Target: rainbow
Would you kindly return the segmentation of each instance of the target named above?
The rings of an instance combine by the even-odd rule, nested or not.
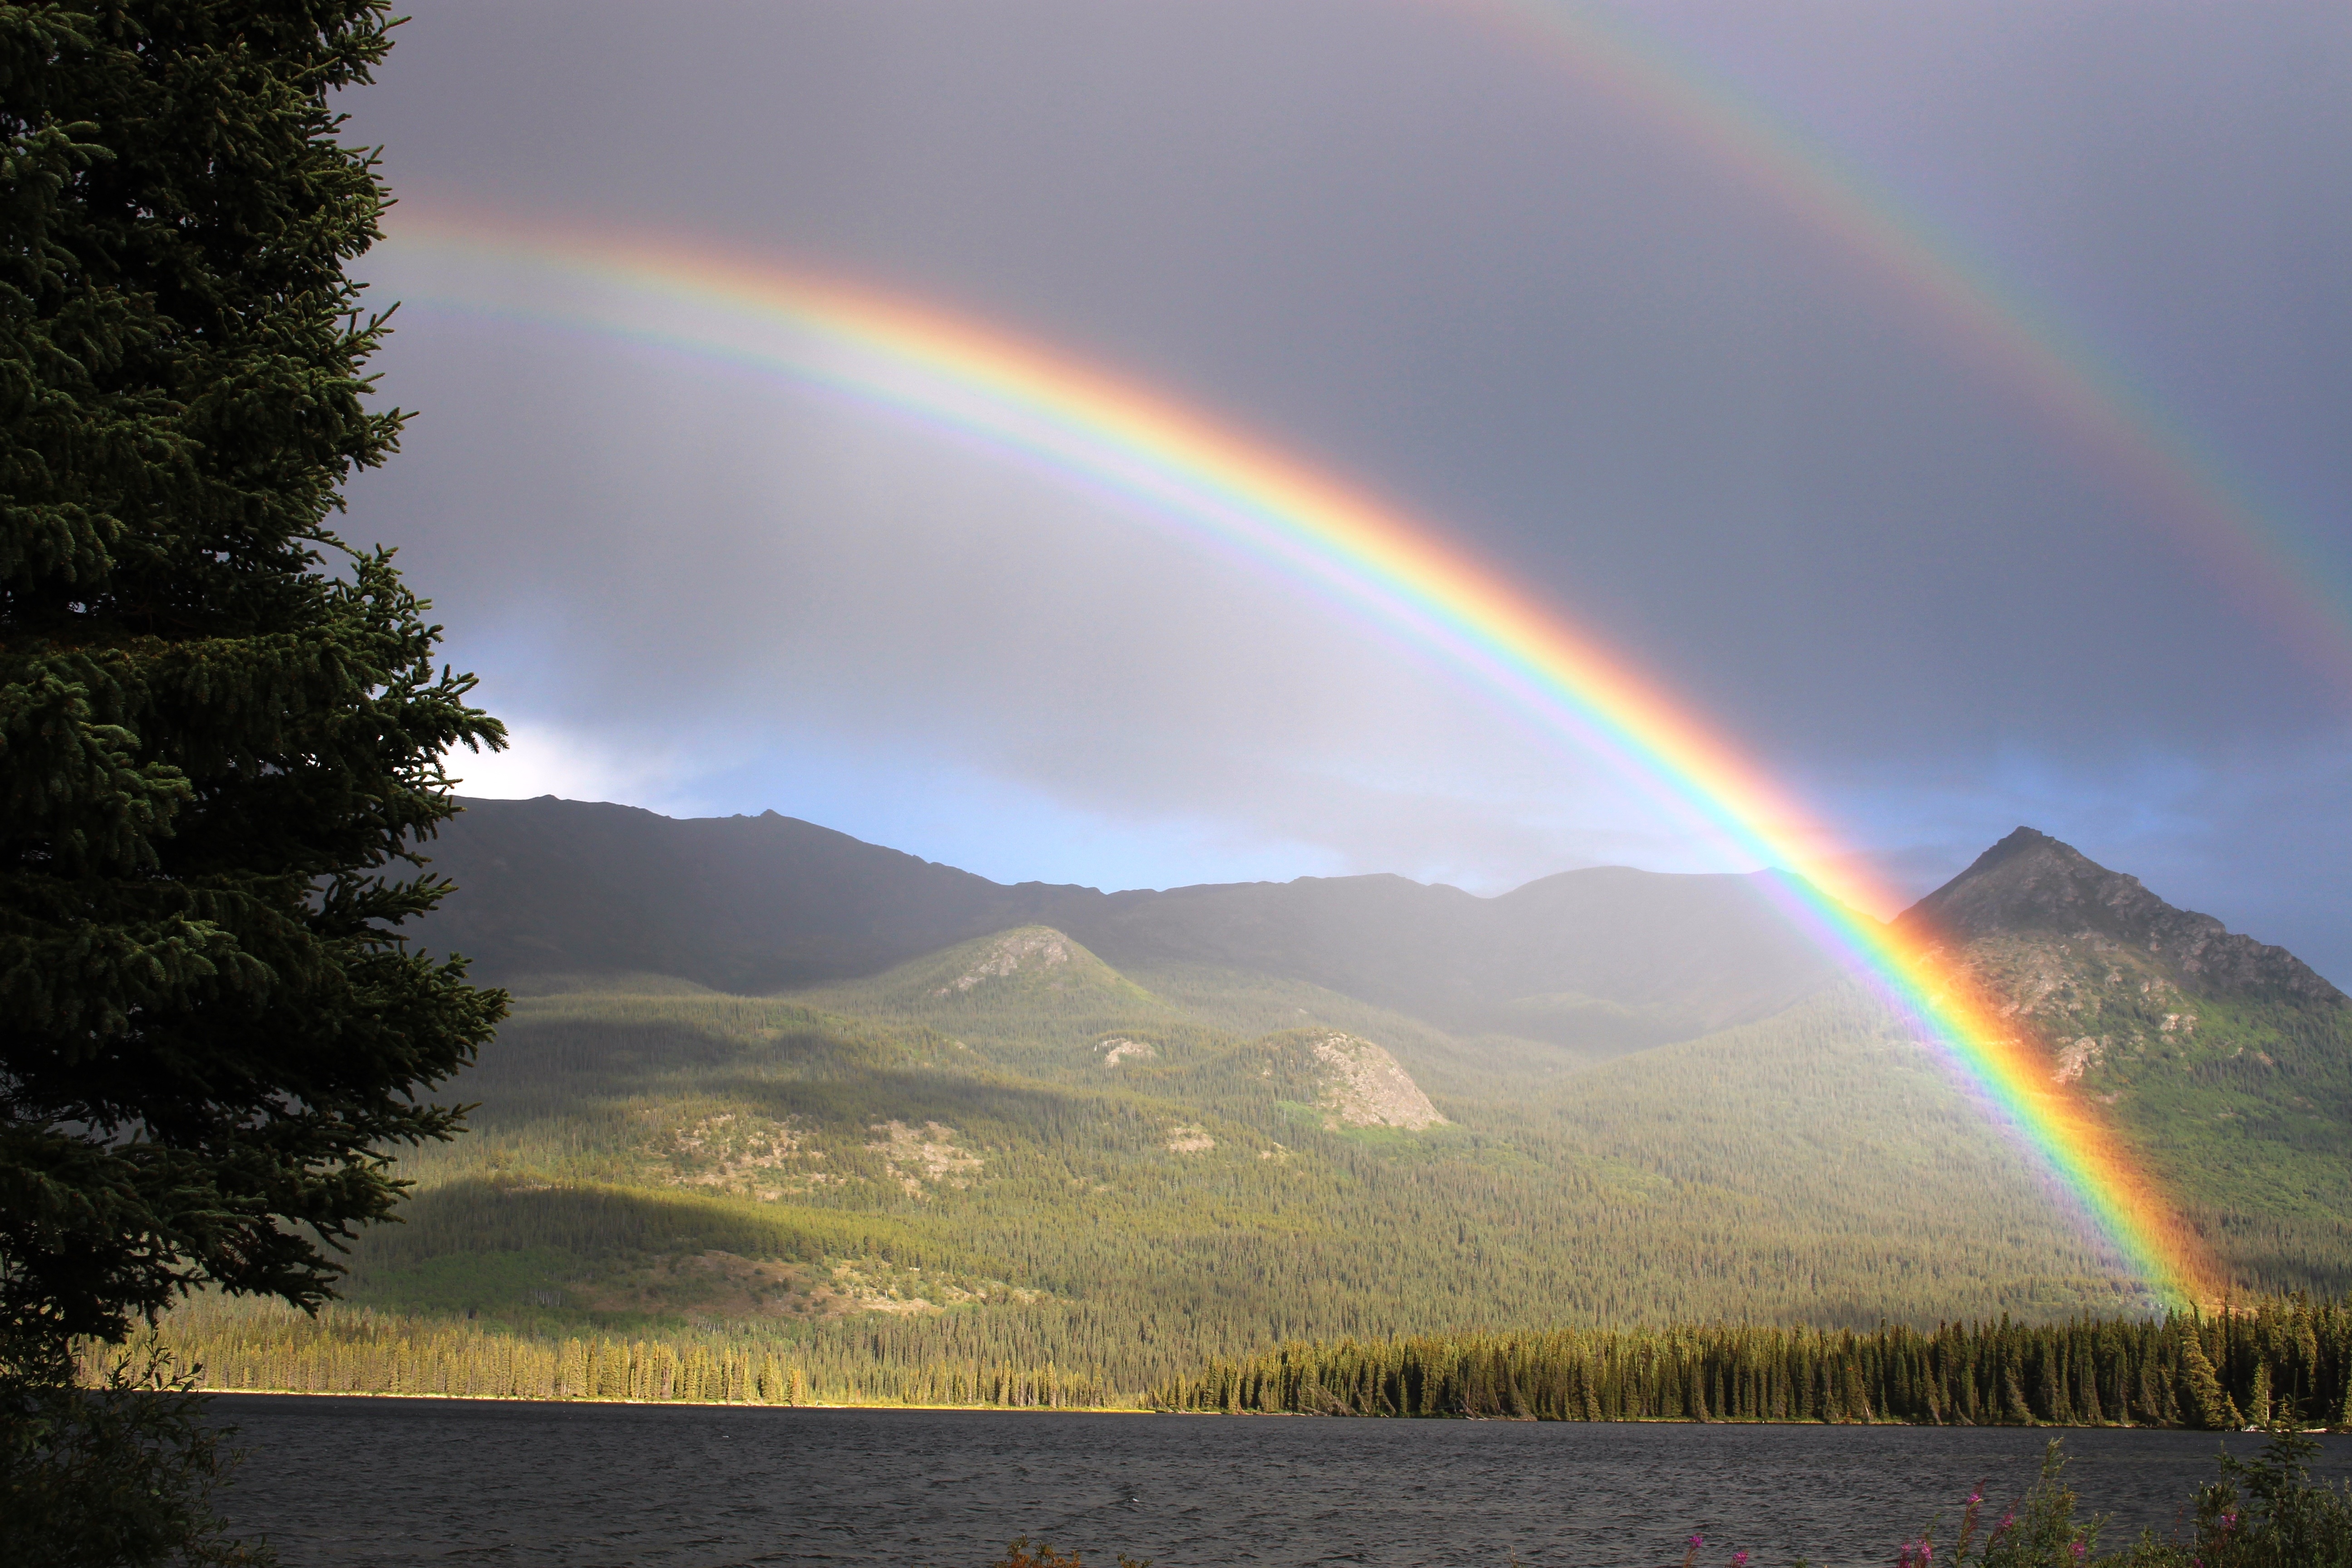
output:
[[[2335,573],[2281,516],[2250,500],[2216,455],[2056,321],[1966,257],[1960,247],[1830,148],[1619,16],[1566,0],[1455,0],[1456,6],[1516,46],[1545,58],[1774,198],[1843,250],[1852,265],[1906,296],[1913,321],[1939,329],[1948,353],[2003,385],[2138,506],[2249,617],[2293,649],[2340,697],[2352,695],[2352,601],[2326,588]]]
[[[1605,759],[1665,809],[1740,856],[1794,873],[1776,880],[1800,921],[1887,999],[2045,1163],[2131,1271],[2168,1300],[2206,1299],[2218,1282],[2198,1243],[2109,1128],[1932,948],[1859,911],[1897,901],[1849,868],[1836,840],[1733,747],[1634,668],[1429,528],[1365,494],[1145,388],[961,317],[865,288],[628,238],[501,227],[486,220],[418,221],[405,208],[373,275],[409,302],[628,338],[855,399],[1045,467],[1330,596],[1430,652],[1548,730]]]

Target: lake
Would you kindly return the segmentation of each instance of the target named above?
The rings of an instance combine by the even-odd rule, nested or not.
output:
[[[1989,1501],[2007,1501],[2032,1479],[2048,1432],[1996,1428],[1544,1424],[513,1403],[223,1394],[215,1405],[252,1454],[227,1501],[241,1530],[268,1533],[287,1567],[490,1563],[709,1568],[762,1563],[986,1567],[1013,1535],[1039,1537],[1110,1568],[1118,1551],[1171,1568],[1234,1564],[1528,1564],[1626,1568],[1680,1563],[1690,1533],[1706,1536],[1701,1563],[1720,1564],[1744,1546],[1758,1568],[1890,1563],[1898,1542],[1986,1479]],[[2213,1468],[2213,1434],[2095,1429],[2063,1433],[2085,1510],[2164,1529]],[[2352,1437],[2324,1437],[2320,1473],[2337,1478],[2352,1468]],[[2261,1440],[2238,1435],[2231,1450],[2251,1455]]]

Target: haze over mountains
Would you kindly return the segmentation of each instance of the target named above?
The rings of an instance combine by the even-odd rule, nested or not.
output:
[[[652,972],[751,994],[858,977],[968,938],[1030,923],[1062,930],[1120,970],[1199,965],[1302,981],[1410,1014],[1452,1032],[1504,1034],[1586,1050],[1614,1050],[1684,1038],[1772,1015],[1833,979],[1836,966],[1791,922],[1768,876],[1663,875],[1614,867],[1560,873],[1493,899],[1387,875],[1118,892],[1034,883],[1004,886],[783,816],[676,820],[633,807],[543,799],[474,802],[432,848],[436,867],[462,889],[427,929],[427,942],[475,955],[482,976],[503,983],[561,975]]]
[[[774,1335],[845,1388],[878,1364],[1081,1366],[1129,1390],[1209,1355],[1306,1336],[1720,1317],[1834,1323],[2150,1308],[2156,1298],[1940,1058],[1798,933],[1768,879],[1573,871],[1490,900],[1384,876],[1128,892],[992,882],[779,816],[678,822],[631,808],[546,799],[474,803],[433,851],[462,889],[422,933],[517,991],[516,1013],[457,1089],[482,1103],[466,1138],[402,1157],[418,1189],[405,1225],[364,1239],[355,1258],[354,1299],[413,1313],[481,1313],[528,1332],[680,1331]],[[2352,1286],[2352,1002],[2292,956],[2184,910],[2044,835],[2021,828],[1904,917],[1952,948],[2047,1052],[2051,1072],[2093,1096],[2236,1280],[2267,1288]]]

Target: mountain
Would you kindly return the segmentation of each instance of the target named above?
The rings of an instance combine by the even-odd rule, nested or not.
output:
[[[637,808],[545,798],[474,802],[427,849],[460,889],[423,929],[426,944],[473,955],[482,978],[530,987],[558,977],[660,974],[744,994],[859,979],[957,942],[1031,923],[1061,931],[1138,978],[1207,970],[1301,983],[1394,1010],[1453,1033],[1502,1035],[1604,1053],[1685,1038],[1771,1015],[1831,981],[1835,969],[1785,914],[1768,877],[1661,875],[1612,867],[1560,873],[1492,900],[1388,875],[1116,892],[1032,882],[1007,886],[779,815],[675,821]]]
[[[2099,866],[2065,843],[2021,826],[1899,918],[1900,924],[1941,947],[2049,1051],[2052,1075],[2097,1098],[2207,1236],[2249,1276],[2273,1282],[2307,1278],[2319,1258],[2341,1256],[2352,1234],[2352,1000],[2284,949],[2229,931],[2219,919],[2173,907],[2132,877]]]
[[[778,816],[681,823],[626,808],[545,800],[475,804],[436,847],[436,866],[463,885],[426,940],[479,953],[488,977],[520,982],[514,1015],[457,1089],[479,1104],[465,1138],[402,1153],[408,1224],[370,1232],[353,1251],[351,1296],[379,1313],[351,1331],[397,1340],[403,1320],[481,1316],[519,1335],[708,1335],[712,1344],[768,1346],[825,1389],[968,1387],[987,1368],[1081,1369],[1091,1387],[1132,1391],[1218,1356],[1305,1338],[1690,1319],[1857,1324],[2151,1309],[2155,1301],[1905,1023],[1797,943],[1764,879],[1572,871],[1490,900],[1384,876],[1119,893],[984,879]],[[2352,1287],[2352,1003],[2295,962],[2022,828],[1900,918],[1972,973],[2049,1051],[2050,1070],[2096,1097],[2242,1283],[2279,1289]],[[289,1318],[269,1334],[326,1334]]]
[[[436,871],[454,878],[460,889],[423,929],[428,944],[474,955],[483,975],[506,983],[541,976],[639,973],[674,976],[721,990],[755,994],[871,972],[951,943],[1024,922],[1040,905],[1038,886],[1013,889],[773,813],[756,817],[677,820],[629,806],[546,798],[522,801],[467,801],[465,812],[425,847]]]
[[[2097,865],[2069,845],[2022,826],[1988,850],[1958,876],[1902,913],[1898,924],[1960,944],[1993,937],[2076,939],[2102,955],[2128,956],[2133,969],[2158,975],[2184,994],[2209,996],[2271,996],[2326,1005],[2343,1004],[2345,994],[2285,950],[2231,932],[2214,917],[2177,909],[2146,889],[2137,879]]]

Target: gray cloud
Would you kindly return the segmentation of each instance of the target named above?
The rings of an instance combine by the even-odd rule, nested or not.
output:
[[[1806,216],[1462,7],[1298,5],[425,5],[356,115],[412,199],[622,226],[808,261],[936,300],[1118,368],[1379,489],[1536,587],[1685,694],[1915,883],[2024,819],[2346,975],[2345,693],[2170,542],[2148,503]],[[575,777],[685,807],[790,810],[983,870],[1089,880],[1387,868],[1495,887],[1585,860],[1697,865],[1709,854],[1608,778],[1359,623],[1084,495],[916,431],[647,353],[421,309],[384,359],[389,395],[425,410],[404,458],[355,490],[354,531],[399,542],[467,658]],[[2090,343],[2268,505],[2340,606],[2352,578],[2352,220],[2339,196],[2352,166],[2352,28],[2327,5],[2215,13],[2073,4],[2028,7],[1672,6],[1639,15],[1895,189]]]

